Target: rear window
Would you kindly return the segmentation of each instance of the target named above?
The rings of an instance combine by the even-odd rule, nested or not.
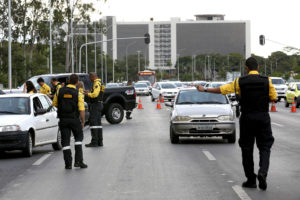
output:
[[[178,95],[177,101],[176,104],[228,104],[228,100],[227,99],[224,95],[220,94],[208,93],[204,92],[200,92],[196,90],[182,90]]]
[[[286,83],[282,80],[284,79],[272,79],[272,84],[278,85],[283,84],[284,84]]]
[[[167,83],[163,83],[165,84],[161,84],[161,87],[164,89],[170,89],[175,88],[177,87],[173,84]]]
[[[140,88],[147,88],[147,85],[145,84],[135,84],[135,86],[133,87]]]

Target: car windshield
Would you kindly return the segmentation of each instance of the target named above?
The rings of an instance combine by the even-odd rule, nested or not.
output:
[[[228,104],[228,102],[225,96],[221,94],[216,94],[210,93],[200,92],[196,90],[183,90],[178,94],[178,98],[177,99],[176,104]]]
[[[182,83],[176,83],[174,84],[178,87],[182,87],[183,86]]]
[[[300,90],[300,84],[297,84],[297,90]]]
[[[283,80],[281,79],[272,79],[272,84],[278,85],[281,84],[285,84]]]
[[[164,83],[160,85],[162,86],[161,87],[164,89],[172,89],[177,87],[173,84],[169,83]]]
[[[138,83],[140,84],[135,84],[135,86],[133,87],[140,88],[147,88],[147,85],[143,83],[144,84]]]
[[[0,98],[0,115],[11,114],[23,115],[24,114],[30,114],[30,109],[29,98],[25,97],[3,97],[5,98]]]
[[[110,83],[106,85],[107,88],[114,87],[118,87],[118,84]]]

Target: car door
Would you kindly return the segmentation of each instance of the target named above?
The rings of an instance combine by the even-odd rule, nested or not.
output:
[[[56,141],[57,137],[58,129],[58,121],[56,112],[54,108],[51,108],[49,111],[44,114],[45,119],[46,117],[46,122],[44,136],[43,135],[44,141],[45,143],[49,142]],[[39,98],[42,105],[43,109],[48,110],[51,105],[47,96],[43,95],[39,96]]]
[[[155,93],[154,96],[153,94],[154,98],[158,98],[159,97],[161,88],[159,84],[157,84],[155,89]]]
[[[45,135],[46,131],[45,127],[47,126],[46,122],[46,118],[45,114],[41,114],[37,115],[37,111],[43,109],[43,107],[38,97],[34,97],[33,100],[34,116],[33,120],[33,124],[35,128],[35,145],[38,145],[44,142],[46,139]]]

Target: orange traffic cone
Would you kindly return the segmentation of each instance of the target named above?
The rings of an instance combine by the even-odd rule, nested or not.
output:
[[[164,103],[164,98],[162,94],[160,97],[161,98],[160,101],[162,103]]]
[[[275,103],[276,102],[272,101],[271,112],[277,112],[276,108]]]
[[[291,112],[296,112],[295,99],[293,97],[292,107],[291,108]]]
[[[157,99],[157,107],[155,108],[160,109],[161,109],[161,106],[160,101],[161,100]]]
[[[138,109],[143,109],[142,102],[141,101],[141,97],[139,97]]]

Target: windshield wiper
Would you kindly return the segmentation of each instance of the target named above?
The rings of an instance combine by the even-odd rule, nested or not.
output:
[[[19,113],[8,111],[0,111],[0,113],[11,114],[19,114]]]

